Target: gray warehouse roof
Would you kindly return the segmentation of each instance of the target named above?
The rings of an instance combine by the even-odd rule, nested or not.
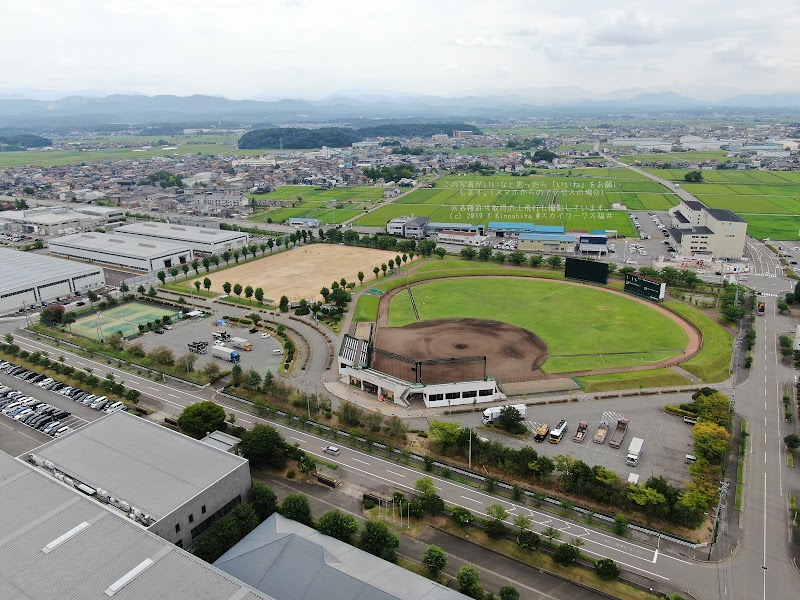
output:
[[[95,232],[68,235],[53,239],[49,242],[49,246],[57,250],[61,247],[70,249],[103,251],[112,252],[117,255],[139,259],[155,258],[166,254],[184,252],[189,252],[189,247],[183,244],[151,239],[144,239],[138,236],[110,234]]]
[[[116,232],[144,236],[151,236],[162,237],[182,242],[219,243],[239,239],[248,235],[242,232],[208,228],[179,225],[156,222],[138,222],[116,228]]]
[[[706,208],[707,212],[719,221],[728,222],[745,222],[744,220],[734,213],[728,210],[724,209]]]
[[[231,454],[120,410],[35,449],[33,453],[53,462],[58,470],[93,487],[108,491],[111,496],[125,501],[158,520],[164,517],[218,480],[247,461],[242,458]]]
[[[466,596],[338,540],[322,534],[311,528],[275,513],[215,562],[215,566],[265,593],[283,600],[464,600]]]
[[[47,280],[56,279],[64,279],[102,270],[99,266],[80,263],[68,260],[30,252],[25,252],[3,248],[0,248],[0,281],[4,290],[16,290],[34,286],[41,284]]]
[[[0,452],[0,598],[19,600],[132,600],[272,600],[265,595],[167,542],[58,481]]]

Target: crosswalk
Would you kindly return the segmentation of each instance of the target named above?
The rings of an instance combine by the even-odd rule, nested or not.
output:
[[[780,296],[777,294],[760,292],[759,295],[765,297],[769,297],[776,298]]]
[[[624,415],[620,413],[611,411],[607,411],[602,414],[602,420],[606,420],[610,424],[614,424],[620,419],[624,417]]]

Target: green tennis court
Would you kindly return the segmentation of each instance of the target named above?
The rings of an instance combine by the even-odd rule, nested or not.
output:
[[[139,333],[138,325],[147,323],[166,316],[170,316],[174,322],[179,318],[179,311],[155,305],[137,302],[130,302],[95,314],[84,316],[71,325],[72,332],[89,338],[99,339],[120,331],[125,338],[133,337]]]

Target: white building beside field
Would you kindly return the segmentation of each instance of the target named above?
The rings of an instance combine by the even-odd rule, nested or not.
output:
[[[70,235],[51,240],[48,245],[51,254],[92,263],[97,263],[125,269],[147,272],[164,270],[190,263],[194,257],[192,249],[185,244],[154,240],[150,240],[135,236],[92,232]]]
[[[106,285],[103,268],[34,253],[0,248],[0,314],[35,305],[79,292],[83,293],[89,289]]]
[[[138,222],[116,228],[116,232],[150,239],[155,241],[176,242],[188,247],[195,252],[200,252],[208,254],[220,254],[225,251],[239,249],[249,243],[249,234],[242,232],[157,222]]]

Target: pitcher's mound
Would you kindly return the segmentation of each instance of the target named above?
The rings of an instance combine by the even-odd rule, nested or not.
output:
[[[524,381],[534,374],[541,373],[539,367],[547,357],[547,348],[543,341],[531,332],[504,322],[463,318],[431,320],[417,323],[400,328],[377,328],[375,347],[416,360],[443,359],[482,355],[487,356],[487,374],[503,382]],[[372,368],[393,374],[397,368],[394,361],[376,352]],[[453,364],[450,374],[443,373],[437,379],[456,381],[464,378],[466,365]],[[469,379],[482,377],[482,373],[468,372]],[[436,371],[448,371],[443,365]]]

